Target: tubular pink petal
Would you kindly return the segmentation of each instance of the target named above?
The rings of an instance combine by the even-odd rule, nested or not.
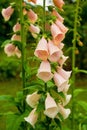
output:
[[[28,17],[30,22],[34,24],[37,20],[38,17],[36,13],[31,9],[27,12]]]
[[[69,103],[72,96],[71,94],[67,95],[66,93],[65,95],[65,100],[63,100],[63,106],[65,106]]]
[[[14,34],[11,38],[11,40],[20,41],[21,41],[21,36],[19,35]]]
[[[56,16],[59,21],[63,23],[64,19],[55,9],[54,10],[53,8],[52,15]]]
[[[61,11],[64,4],[65,4],[63,0],[53,0],[54,5],[57,6]]]
[[[36,109],[34,109],[30,112],[29,116],[24,118],[25,120],[26,121],[32,125],[34,128],[35,126],[36,121],[37,123],[38,114],[36,113]]]
[[[32,2],[36,4],[37,0],[27,0],[28,2]]]
[[[47,40],[46,42],[45,38],[42,38],[39,42],[34,53],[34,55],[41,59],[42,60],[47,60],[49,53],[48,54],[48,49]]]
[[[14,9],[10,6],[5,9],[2,9],[2,13],[1,11],[3,18],[4,16],[4,20],[7,21],[9,20],[14,11]]]
[[[13,31],[16,32],[21,30],[21,25],[18,23],[16,23],[13,27]]]
[[[51,33],[53,37],[54,43],[56,45],[57,45],[64,39],[65,35],[62,31],[61,33],[61,31],[57,25],[53,23],[51,26]]]
[[[16,55],[15,54],[15,45],[8,43],[10,44],[5,45],[4,50],[4,51],[7,55],[8,57]]]
[[[19,59],[21,56],[21,52],[18,48],[17,46],[15,49],[15,54]]]
[[[56,103],[55,100],[51,97],[49,93],[48,92],[45,102],[45,109],[44,114],[51,118],[55,118],[55,116],[56,116],[58,112],[58,108]]]
[[[40,65],[40,68],[38,70],[37,77],[41,79],[45,82],[46,82],[52,79],[53,75],[51,72],[51,67],[49,62],[47,61],[42,61]]]
[[[70,109],[65,109],[62,105],[58,104],[59,112],[63,117],[64,119],[68,118],[69,114],[71,113]]]
[[[36,104],[37,106],[38,101],[40,98],[40,94],[37,94],[37,92],[35,92],[29,95],[27,95],[26,100],[27,104],[33,108],[35,108]]]
[[[35,25],[31,24],[30,23],[29,30],[31,33],[39,34],[40,32],[40,30],[38,26],[33,26]]]
[[[56,20],[55,24],[56,22],[56,24],[63,33],[66,33],[68,30],[68,28],[64,26],[65,25],[58,20]]]
[[[68,58],[68,56],[66,56],[62,55],[58,61],[59,65],[60,63],[61,68],[64,63]]]
[[[54,79],[55,84],[58,88],[58,92],[64,91],[63,90],[65,86],[66,86],[68,81],[64,79],[61,75],[56,72],[54,74],[53,80]]]
[[[51,40],[49,40],[48,45],[49,55],[50,53],[49,58],[49,60],[52,62],[57,62],[60,57],[61,57],[62,53],[62,51],[56,46],[55,46]]]
[[[60,67],[58,66],[57,72],[66,80],[68,80],[70,77],[72,71],[66,71]]]

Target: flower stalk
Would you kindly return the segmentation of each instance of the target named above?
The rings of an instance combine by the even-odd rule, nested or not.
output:
[[[72,56],[72,82],[73,80],[72,85],[72,123],[71,121],[72,130],[76,130],[75,129],[74,114],[75,110],[74,107],[75,109],[74,102],[74,95],[75,85],[76,75],[75,71],[76,63],[75,65],[76,57],[75,52],[76,48],[77,36],[77,32],[78,20],[79,6],[79,0],[77,0],[76,7],[75,17],[74,24],[73,37],[73,42],[72,40],[73,45]]]

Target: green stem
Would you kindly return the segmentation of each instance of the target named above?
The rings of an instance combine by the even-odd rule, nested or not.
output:
[[[43,0],[43,35],[45,33],[45,29],[46,17],[45,4],[46,6],[46,0]]]
[[[24,22],[23,9],[23,5],[22,0],[21,0],[20,5],[20,16],[21,30],[21,36],[22,50],[22,55],[21,59],[22,63],[22,79],[23,93],[25,97],[26,94],[25,89],[26,85],[26,81],[25,72],[25,67],[24,69],[25,63],[25,46],[26,40],[25,33]],[[23,101],[23,106],[25,112],[25,101]]]
[[[76,57],[75,53],[76,47],[77,33],[77,28],[78,18],[79,4],[79,0],[77,0],[76,9],[75,15],[74,28],[73,37],[73,42],[72,40],[73,44],[72,58],[72,82],[73,80],[72,87],[72,120],[71,124],[72,130],[75,130],[75,126],[74,117],[74,111],[75,113],[74,109],[75,111],[74,107],[75,109],[74,100],[74,92],[75,86],[76,74],[74,70],[75,70],[75,68],[76,64],[75,66]]]

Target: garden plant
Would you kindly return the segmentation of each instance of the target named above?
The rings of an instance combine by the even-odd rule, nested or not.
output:
[[[34,130],[32,129],[39,130],[87,130],[87,105],[86,101],[77,101],[75,100],[78,95],[86,90],[78,88],[79,89],[75,89],[76,83],[76,75],[79,73],[83,73],[87,74],[87,71],[76,67],[76,57],[77,43],[82,44],[80,40],[81,37],[78,30],[81,21],[80,12],[81,8],[80,7],[80,0],[76,0],[75,5],[73,27],[71,30],[65,25],[65,20],[63,16],[62,16],[66,10],[64,7],[67,1],[59,0],[52,0],[50,4],[46,4],[48,0],[42,0],[43,5],[38,5],[36,0],[25,0],[27,1],[19,0],[19,1],[15,0],[10,3],[7,7],[2,9],[1,13],[3,17],[5,22],[9,22],[12,16],[16,11],[17,17],[15,23],[12,29],[11,37],[3,42],[1,46],[8,57],[15,57],[16,61],[20,67],[20,74],[19,76],[21,80],[21,91],[17,91],[16,97],[9,95],[0,95],[0,101],[6,100],[7,104],[17,108],[17,111],[8,112],[0,114],[1,116],[3,115],[7,117],[6,122],[6,130]],[[71,42],[73,43],[68,47],[67,51],[64,42],[65,37],[66,39],[68,31],[72,31],[73,35]],[[65,52],[71,52],[71,59],[72,67],[69,69],[67,69],[69,56],[64,54]],[[79,109],[84,110],[84,113],[81,113]],[[71,103],[68,105],[69,101]],[[66,20],[67,19],[65,15]]]

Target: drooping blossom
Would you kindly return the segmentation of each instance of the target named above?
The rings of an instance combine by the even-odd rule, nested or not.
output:
[[[69,91],[70,84],[69,84],[65,85],[65,87],[63,88],[63,92],[66,93],[67,93],[68,89]]]
[[[4,48],[4,52],[6,53],[8,57],[16,55],[15,54],[15,45],[14,45],[10,43],[8,44],[6,44]]]
[[[17,22],[13,27],[13,31],[16,32],[21,30],[21,25]]]
[[[65,4],[63,0],[53,0],[54,5],[57,6],[61,11],[64,4]]]
[[[8,57],[16,55],[19,59],[21,57],[21,53],[19,49],[17,49],[19,48],[14,45],[10,43],[8,44],[6,44],[4,48],[4,52],[6,53]]]
[[[62,67],[65,62],[68,58],[68,56],[66,56],[62,55],[58,61],[59,65]]]
[[[69,116],[71,112],[70,109],[68,109],[64,108],[61,104],[58,104],[59,112],[63,117],[65,119],[69,117],[67,116]]]
[[[52,79],[53,75],[51,72],[51,67],[49,62],[47,61],[42,61],[38,70],[37,77],[41,79],[45,82],[46,82]]]
[[[30,24],[29,29],[29,30],[34,38],[35,38],[38,36],[36,35],[40,33],[40,28],[39,27],[32,24]]]
[[[21,36],[19,35],[14,34],[11,38],[11,40],[16,41],[21,41]]]
[[[58,66],[57,68],[57,72],[66,80],[68,80],[70,78],[71,72],[72,71],[66,71],[62,68]]]
[[[57,46],[58,48],[62,50],[64,46],[64,43],[59,43]]]
[[[57,19],[55,23],[63,33],[66,33],[68,30],[68,28],[61,22]]]
[[[56,45],[58,45],[65,37],[65,35],[55,23],[54,22],[51,26],[51,33],[53,37],[54,43]]]
[[[27,104],[33,108],[35,108],[37,104],[39,99],[40,99],[40,94],[39,94],[36,92],[33,93],[28,95],[27,94],[26,100]]]
[[[29,116],[24,118],[25,120],[26,121],[32,125],[34,129],[35,126],[35,122],[36,123],[38,118],[38,114],[36,113],[36,109],[34,108],[29,114]]]
[[[21,57],[21,52],[16,45],[15,51],[15,55],[19,58]]]
[[[38,18],[37,14],[31,9],[27,12],[28,17],[30,22],[34,24],[37,20]]]
[[[62,51],[56,46],[54,44],[50,39],[48,43],[49,56],[49,60],[52,62],[57,62],[58,60],[61,56],[62,55]]]
[[[68,84],[68,81],[64,79],[61,75],[56,72],[54,74],[53,80],[54,78],[55,85],[56,85],[58,89],[58,93],[59,92],[63,91],[64,87]]]
[[[49,55],[47,42],[45,38],[43,37],[42,37],[37,46],[35,50],[34,55],[41,59],[42,60],[47,60],[47,59]]]
[[[59,21],[63,23],[64,19],[55,9],[53,9],[52,14],[54,16],[56,16]]]
[[[65,106],[69,103],[72,96],[71,94],[67,94],[69,95],[65,94],[65,99],[61,100],[63,101],[63,106]]]
[[[1,11],[3,18],[4,16],[4,20],[7,21],[9,20],[14,11],[14,7],[13,9],[11,6],[7,7],[6,9],[2,9],[2,13]]]
[[[27,0],[28,2],[32,2],[36,4],[37,0]]]
[[[55,101],[50,95],[48,92],[47,95],[45,102],[45,109],[44,114],[49,117],[51,118],[55,118],[56,114],[57,116],[58,111],[58,107]]]

